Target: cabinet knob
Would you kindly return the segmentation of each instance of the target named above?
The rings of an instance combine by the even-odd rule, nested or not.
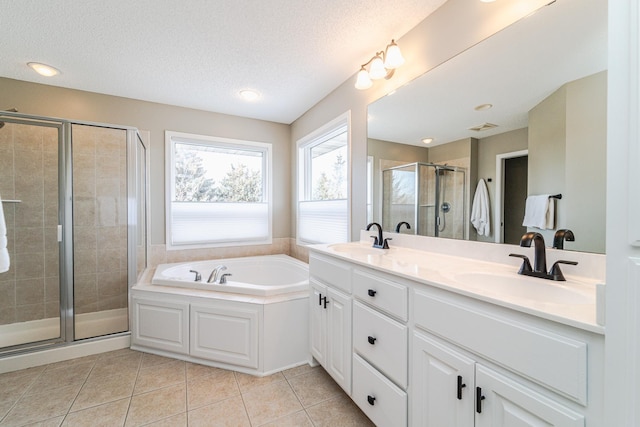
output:
[[[485,396],[482,395],[482,392],[481,387],[476,387],[476,412],[478,413],[482,413],[482,400],[485,400]]]
[[[374,297],[376,294],[378,292],[372,289],[368,289],[368,294],[370,297]]]
[[[376,340],[376,338],[371,336],[368,336],[368,340],[369,344],[374,345]]]
[[[368,403],[373,406],[375,404],[375,400],[376,398],[374,396],[368,395],[367,398]]]

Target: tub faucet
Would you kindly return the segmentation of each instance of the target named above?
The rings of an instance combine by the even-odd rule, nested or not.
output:
[[[370,236],[374,239],[373,248],[389,249],[388,240],[393,240],[390,238],[383,238],[383,233],[382,226],[379,224],[374,222],[367,225],[366,230],[369,231],[373,225],[378,228],[378,236]]]
[[[188,270],[192,273],[195,273],[195,280],[196,282],[200,282],[201,280],[201,275],[198,271],[194,270]]]
[[[218,284],[219,282],[218,276],[220,272],[225,270],[228,268],[224,265],[219,265],[214,268],[209,277],[207,281],[207,283],[211,283]]]

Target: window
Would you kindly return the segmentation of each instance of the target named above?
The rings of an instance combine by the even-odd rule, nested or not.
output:
[[[321,243],[344,242],[349,241],[349,211],[348,207],[349,177],[348,159],[349,145],[349,113],[346,113],[310,135],[298,141],[298,223],[297,234],[299,243]]]
[[[271,144],[218,138],[167,131],[165,136],[167,167],[166,175],[167,185],[167,249],[174,249],[271,243],[271,211],[270,194]]]

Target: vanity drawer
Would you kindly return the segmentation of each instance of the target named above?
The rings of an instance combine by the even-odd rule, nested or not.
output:
[[[401,387],[406,389],[407,385],[408,347],[408,332],[406,326],[356,301],[353,306],[353,333],[352,337],[354,350]]]
[[[407,321],[408,315],[408,290],[407,286],[382,278],[375,276],[368,272],[360,270],[354,270],[352,278],[354,296],[367,303],[378,308],[403,321]]]
[[[353,385],[351,397],[364,413],[379,427],[392,426],[407,426],[407,394],[392,383],[383,375],[356,354],[353,355]]]
[[[587,405],[587,343],[505,317],[478,310],[453,300],[416,289],[413,300],[416,326],[420,327],[498,363],[510,370],[514,371],[562,394],[583,405]]]
[[[335,260],[329,257],[323,257],[312,253],[309,258],[309,271],[311,276],[316,278],[328,285],[342,290],[350,294],[351,292],[351,269],[348,264]]]

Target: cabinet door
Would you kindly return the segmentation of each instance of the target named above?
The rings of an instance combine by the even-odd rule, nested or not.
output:
[[[413,341],[413,356],[410,377],[413,381],[410,406],[411,405],[412,426],[446,427],[474,427],[474,372],[475,362],[444,344],[424,335],[414,332]]]
[[[132,297],[133,306],[132,345],[141,346],[185,354],[189,354],[189,304],[134,297]]]
[[[310,306],[310,350],[312,355],[323,367],[326,363],[326,311],[324,307],[324,302],[323,298],[327,298],[326,287],[311,280],[311,295],[309,300]]]
[[[351,298],[329,287],[328,292],[329,303],[327,306],[327,348],[325,369],[344,390],[350,395],[351,391],[351,371],[352,353],[351,338],[352,334],[351,330],[352,324],[351,320],[352,316]]]
[[[479,364],[476,367],[476,391],[481,400],[477,404],[475,416],[476,422],[476,427],[506,427],[515,426],[548,427],[552,426],[563,427],[582,427],[586,424],[583,415],[577,413],[513,380]]]
[[[244,303],[242,307],[233,305],[230,301],[224,304],[200,305],[191,305],[191,320],[190,324],[191,340],[191,356],[258,369],[258,341],[259,321],[261,313],[261,306],[249,307]]]

